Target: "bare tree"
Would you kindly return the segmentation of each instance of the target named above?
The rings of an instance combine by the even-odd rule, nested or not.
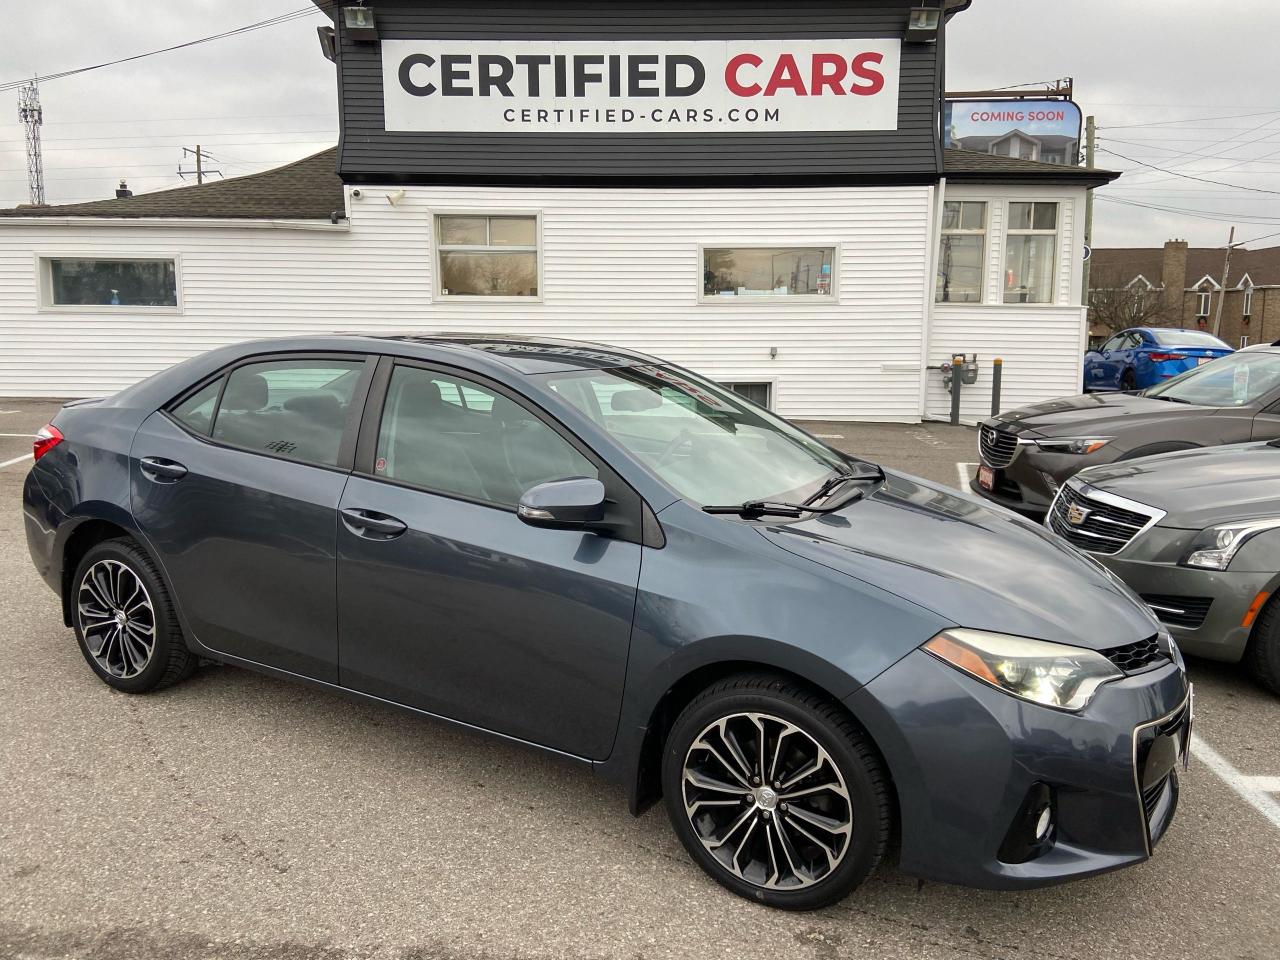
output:
[[[1149,287],[1143,280],[1120,274],[1117,270],[1100,271],[1096,269],[1091,274],[1091,288],[1089,292],[1089,318],[1091,326],[1099,326],[1113,332],[1137,326],[1161,325],[1175,320],[1161,290]]]

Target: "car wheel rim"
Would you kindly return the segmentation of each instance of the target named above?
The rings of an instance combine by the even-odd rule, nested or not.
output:
[[[78,620],[86,647],[98,667],[117,679],[128,679],[139,675],[150,661],[155,647],[156,632],[154,608],[145,586],[137,575],[125,564],[114,560],[101,560],[91,566],[81,579],[77,600]]]
[[[813,737],[797,725],[769,714],[735,713],[711,723],[694,740],[685,757],[682,779],[683,806],[693,831],[707,852],[729,873],[756,886],[768,889],[797,889],[819,883],[834,872],[848,852],[852,836],[852,806],[844,777],[832,758]]]

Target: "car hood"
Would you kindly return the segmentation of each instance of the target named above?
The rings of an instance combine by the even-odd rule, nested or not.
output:
[[[1078,475],[1080,480],[1105,491],[1167,511],[1161,526],[1197,530],[1214,523],[1265,516],[1280,516],[1280,449],[1265,443],[1247,443],[1184,451],[1091,468]]]
[[[1156,419],[1166,423],[1170,417],[1200,418],[1215,412],[1217,408],[1163,401],[1134,394],[1113,393],[1109,394],[1088,394],[1062,398],[1031,405],[1001,414],[985,423],[1019,435],[1044,436],[1062,436],[1079,435],[1081,431],[1104,434],[1108,431],[1130,431]]]
[[[1043,528],[1007,510],[914,477],[889,472],[875,492],[834,513],[760,528],[761,534],[779,547],[874,585],[928,609],[957,625],[1099,649],[1131,643],[1152,636],[1160,628],[1142,602],[1110,572]]]

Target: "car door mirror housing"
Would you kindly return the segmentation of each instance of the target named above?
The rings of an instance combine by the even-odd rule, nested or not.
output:
[[[521,496],[516,513],[523,522],[535,526],[562,529],[580,528],[604,520],[606,491],[603,483],[597,479],[580,477],[541,483],[528,490]]]

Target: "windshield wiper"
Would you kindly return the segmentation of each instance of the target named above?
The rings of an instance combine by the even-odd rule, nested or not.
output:
[[[1148,395],[1150,398],[1172,402],[1187,404],[1189,405],[1192,402],[1179,397],[1163,395]]]
[[[874,468],[874,472],[862,474],[852,473],[837,473],[824,482],[815,493],[802,502],[805,507],[825,498],[845,483],[858,480],[881,481],[885,479],[883,471],[878,465],[868,464]]]
[[[858,490],[849,496],[843,497],[835,504],[819,507],[806,502],[799,504],[771,501],[749,501],[736,505],[704,505],[701,510],[710,514],[738,515],[748,519],[756,519],[763,516],[778,516],[798,518],[806,514],[825,514],[834,513],[854,501],[861,499],[865,494],[866,490]],[[869,477],[860,479],[873,479]]]

